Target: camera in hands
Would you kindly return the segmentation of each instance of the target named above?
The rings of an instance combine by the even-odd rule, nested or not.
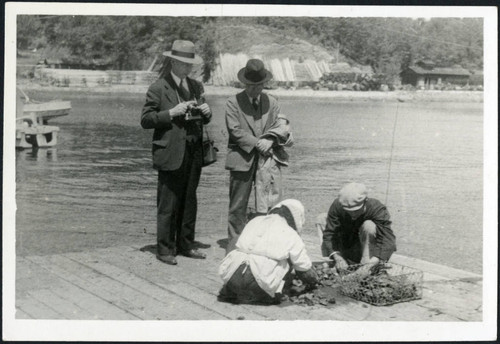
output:
[[[188,107],[188,108],[185,115],[185,120],[189,121],[196,120],[201,120],[203,115],[202,111],[198,108],[198,105],[194,104],[190,104]]]

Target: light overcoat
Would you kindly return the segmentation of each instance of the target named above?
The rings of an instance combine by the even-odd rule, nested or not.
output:
[[[280,107],[277,100],[272,96],[262,93],[260,98],[262,115],[261,120],[262,128],[257,128],[256,123],[257,112],[251,105],[250,100],[245,91],[243,91],[228,100],[226,104],[226,110],[225,114],[226,124],[229,136],[227,154],[225,168],[231,171],[249,171],[257,155],[254,149],[259,138],[276,120],[280,112]]]

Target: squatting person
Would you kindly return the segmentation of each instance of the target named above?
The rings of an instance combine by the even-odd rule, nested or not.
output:
[[[162,53],[166,58],[158,80],[149,87],[142,112],[141,125],[144,129],[154,129],[153,138],[153,166],[158,172],[157,199],[157,258],[166,264],[177,265],[175,256],[179,254],[196,259],[203,259],[207,256],[194,246],[197,205],[196,191],[200,178],[202,166],[202,133],[201,122],[207,124],[212,116],[210,108],[203,98],[204,89],[201,83],[188,77],[194,64],[200,64],[202,60],[195,52],[194,45],[191,41],[175,40],[171,51]],[[195,108],[198,116],[189,117]]]
[[[289,286],[293,278],[291,272],[293,268],[298,278],[308,285],[316,285],[317,277],[300,235],[305,219],[304,207],[299,200],[288,199],[279,203],[269,211],[268,215],[255,217],[244,228],[236,243],[235,248],[225,256],[219,268],[219,274],[223,280],[224,284],[218,296],[219,301],[235,303],[266,304],[278,304],[285,288]]]
[[[272,79],[271,71],[266,70],[262,61],[258,59],[249,59],[245,67],[238,72],[238,78],[245,86],[245,90],[227,100],[225,114],[226,124],[229,136],[225,168],[230,171],[230,175],[228,223],[228,238],[230,245],[236,241],[247,222],[247,209],[252,188],[256,181],[256,175],[264,176],[268,181],[268,187],[261,184],[262,188],[256,188],[256,198],[261,204],[256,204],[256,211],[266,214],[269,209],[281,199],[281,166],[286,165],[287,154],[279,154],[284,146],[292,145],[292,141],[286,117],[280,113],[280,106],[275,98],[262,92],[266,82]],[[271,199],[263,197],[257,197],[263,193],[258,191],[274,189],[275,198]],[[258,174],[260,166],[268,169],[262,173]],[[271,159],[265,160],[271,155]]]
[[[395,236],[391,228],[390,216],[386,206],[376,199],[367,197],[367,190],[364,184],[357,183],[350,183],[341,188],[339,195],[333,202],[327,214],[320,215],[316,225],[322,241],[322,255],[334,260],[338,270],[346,269],[351,264],[375,264],[388,261],[396,249]]]

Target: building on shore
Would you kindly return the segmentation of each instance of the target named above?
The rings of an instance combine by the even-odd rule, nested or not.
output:
[[[468,84],[471,73],[467,70],[459,66],[453,67],[436,67],[433,61],[427,60],[420,60],[400,73],[402,84],[409,84],[418,88],[433,89],[439,85],[448,84],[463,86]]]

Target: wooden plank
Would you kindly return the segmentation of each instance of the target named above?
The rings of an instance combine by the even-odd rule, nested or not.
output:
[[[455,321],[459,319],[452,315],[434,311],[414,303],[402,303],[387,307],[378,307],[359,302],[343,296],[339,296],[337,304],[333,308],[317,307],[307,307],[299,305],[292,305],[284,307],[248,306],[251,310],[273,319],[288,320],[302,319],[321,320],[400,320],[414,320]],[[222,285],[220,278],[212,287],[207,281],[206,276],[215,275],[218,264],[223,256],[224,252],[216,252],[215,255],[205,261],[192,260],[181,257],[183,266],[188,265],[184,269],[183,280],[207,291],[215,296]],[[134,263],[129,265],[146,265],[147,261],[155,258],[151,253],[148,260],[147,253],[141,258],[140,251],[134,252],[130,250],[117,248],[115,247],[108,257],[118,262],[129,262],[142,259],[141,263]],[[242,304],[237,307],[244,307]]]
[[[102,315],[113,314],[116,310],[116,306],[113,305],[99,297],[73,284],[63,280],[60,287],[53,291],[62,298],[68,299],[75,303],[79,307],[85,310],[92,315],[88,319],[103,320],[107,319]]]
[[[123,250],[118,247],[112,247],[105,259],[115,264],[125,264],[122,262],[127,262],[134,273],[138,274],[144,278],[155,281],[155,283],[166,283],[166,280],[181,280],[185,283],[204,292],[205,304],[211,304],[213,308],[218,304],[227,308],[228,304],[219,302],[215,299],[222,284],[222,280],[215,278],[217,269],[217,264],[220,260],[214,257],[204,260],[196,260],[179,256],[179,265],[174,267],[165,265],[157,261],[153,254],[148,252]],[[251,305],[229,305],[231,308],[244,310],[246,314],[245,319],[255,318],[278,319],[289,316],[294,313],[287,310],[286,314],[281,310],[275,310],[276,307],[259,306]],[[172,273],[158,274],[158,267],[163,268]],[[182,264],[182,273],[178,273],[180,264]],[[152,265],[147,265],[147,261],[155,263]],[[303,317],[303,308],[299,312]],[[295,320],[298,316],[290,318]],[[172,288],[169,284],[166,288]],[[239,317],[242,312],[238,312]],[[143,268],[137,269],[138,266]]]
[[[223,315],[226,320],[234,320],[244,318],[247,320],[270,320],[266,317],[247,309],[243,309],[230,304],[217,301],[216,296],[210,294],[206,291],[187,283],[180,282],[173,285],[166,286],[165,289],[178,295],[189,298],[193,301],[218,313]],[[207,320],[217,320],[215,319],[204,319]]]
[[[110,291],[103,287],[110,280],[104,276],[93,275],[88,273],[82,268],[77,267],[76,270],[74,265],[70,267],[65,267],[67,259],[56,255],[54,256],[34,256],[27,258],[32,262],[37,264],[56,275],[61,279],[74,285],[98,297],[99,301],[108,305],[105,312],[102,316],[107,319],[120,320],[129,320],[140,319],[141,312],[137,311],[136,307],[127,300],[123,300],[116,295],[115,291]]]
[[[41,302],[29,295],[28,297],[20,298],[16,300],[16,309],[24,313],[29,315],[32,319],[66,319],[65,317],[54,309],[44,303]]]
[[[417,304],[430,309],[437,310],[442,313],[451,314],[457,317],[458,319],[466,321],[482,321],[482,302],[477,303],[473,301],[470,301],[470,295],[465,294],[461,296],[452,294],[449,288],[442,291],[435,289],[424,288],[424,296],[422,300],[417,301]]]
[[[217,315],[205,308],[192,302],[189,298],[186,299],[170,293],[162,293],[161,298],[155,298],[143,292],[142,288],[151,287],[147,280],[141,280],[139,284],[139,290],[122,282],[128,279],[135,277],[123,269],[114,269],[101,261],[92,264],[93,266],[83,263],[78,259],[73,259],[70,257],[63,257],[67,260],[63,262],[69,270],[80,269],[79,276],[83,276],[89,280],[95,279],[97,275],[98,286],[114,294],[118,299],[118,301],[126,301],[129,305],[129,310],[142,319],[186,319],[189,315],[189,319],[218,318]],[[186,304],[192,304],[188,313],[186,308]],[[106,276],[104,280],[101,276]]]
[[[482,293],[482,283],[470,283],[459,281],[448,281],[439,283],[431,282],[424,284],[424,288],[437,293],[443,293],[460,299],[464,299],[467,304],[473,308],[477,308],[477,304],[478,305],[482,304],[483,300]]]
[[[15,314],[15,318],[18,319],[33,319],[32,317],[20,309],[16,309]]]
[[[81,294],[95,298],[91,304],[97,301],[114,309],[135,310],[135,317],[151,319],[163,313],[152,308],[163,308],[165,303],[171,304],[170,300],[174,300],[175,307],[183,308],[184,320],[196,319],[193,314],[204,314],[199,319],[211,320],[220,318],[235,319],[243,317],[248,320],[274,319],[279,320],[326,320],[413,321],[417,320],[440,321],[480,321],[482,316],[482,278],[478,275],[458,272],[460,279],[449,280],[450,276],[457,276],[456,270],[447,274],[448,277],[436,274],[435,282],[424,281],[424,299],[387,306],[379,307],[370,305],[341,296],[337,297],[337,304],[330,308],[318,306],[311,307],[294,304],[275,306],[233,305],[216,301],[216,296],[223,283],[217,275],[218,266],[226,252],[210,239],[201,241],[212,244],[211,248],[203,251],[210,253],[206,260],[196,260],[178,256],[179,266],[169,266],[157,261],[153,253],[140,251],[145,245],[138,244],[133,247],[114,247],[96,250],[92,252],[66,254],[62,257],[29,257],[27,263],[35,264],[40,259],[46,261],[41,265],[61,280],[56,284],[61,287],[52,290],[55,294],[82,307],[84,303],[82,298],[71,299],[69,294],[61,294],[65,289],[61,285],[69,284]],[[19,277],[36,279],[40,271],[36,265],[25,269]],[[435,268],[437,264],[424,264],[420,266],[430,267],[434,272],[446,275],[446,267]],[[109,319],[108,310],[104,312],[94,309],[87,312]],[[27,317],[32,315],[23,309],[19,308]],[[49,284],[55,280],[49,278],[44,282]],[[404,265],[412,265],[395,262]]]
[[[20,297],[18,293],[19,289],[23,290],[24,294],[29,296],[28,300],[33,300],[32,296],[27,293],[42,288],[50,288],[58,295],[63,298],[71,300],[79,307],[87,310],[92,315],[91,319],[101,319],[98,315],[105,314],[114,314],[116,311],[116,307],[96,296],[64,280],[44,269],[40,266],[24,258],[18,259],[16,269],[20,271],[29,271],[29,279],[28,275],[21,273],[21,279],[16,281],[16,297],[19,301]],[[124,312],[120,312],[115,316],[122,316]],[[35,290],[33,286],[37,286]]]
[[[402,256],[402,255],[395,254],[391,257],[391,261],[395,263],[415,268],[423,271],[429,273],[445,277],[446,278],[454,280],[463,279],[479,279],[483,277],[478,274],[445,266],[421,260],[414,258]]]
[[[83,262],[85,266],[89,267],[116,280],[133,289],[138,290],[161,303],[164,303],[165,296],[165,292],[168,291],[184,299],[187,307],[194,308],[192,312],[197,312],[196,307],[192,307],[190,304],[198,305],[212,311],[210,315],[212,320],[225,319],[230,319],[223,311],[211,308],[209,303],[205,302],[201,303],[197,301],[208,300],[206,293],[200,293],[200,289],[194,288],[188,284],[177,281],[173,282],[171,278],[168,284],[158,284],[115,266],[107,263],[101,259],[99,262],[91,262],[89,253],[78,253],[76,254],[67,255],[68,258]],[[159,307],[156,305],[149,305],[152,307]]]
[[[38,289],[47,288],[53,288],[60,285],[60,279],[56,276],[45,271],[44,273],[40,273],[40,267],[33,263],[22,257],[16,257],[16,298],[27,297],[27,292],[33,290],[34,286]]]
[[[121,268],[127,268],[133,277],[129,277],[122,283],[131,283],[138,287],[145,288],[141,281],[147,280],[149,284],[157,285],[161,290],[145,290],[152,295],[158,294],[158,297],[164,298],[165,292],[170,292],[185,298],[204,307],[212,310],[227,319],[236,319],[246,313],[246,319],[262,320],[267,318],[249,310],[244,312],[235,308],[228,304],[218,302],[214,290],[218,291],[219,286],[211,290],[210,285],[213,285],[213,280],[208,280],[200,279],[204,285],[208,285],[210,288],[200,288],[196,285],[185,283],[183,278],[178,277],[178,267],[168,266],[156,260],[155,256],[139,251],[130,251],[126,249],[116,248],[112,248],[104,254],[102,252],[99,256],[99,264],[104,267],[104,261]],[[77,259],[88,264],[95,260],[96,255],[89,255],[82,253],[72,254],[71,258]],[[216,315],[208,318],[211,319],[217,318]],[[168,270],[163,274],[158,271]],[[106,269],[113,269],[109,265]],[[167,272],[173,272],[171,275]]]
[[[31,291],[29,293],[33,298],[42,303],[50,305],[50,307],[56,309],[58,313],[63,314],[66,319],[94,319],[93,315],[84,309],[72,302],[67,299],[63,298],[55,293],[54,290],[44,289],[37,290]]]
[[[404,302],[386,306],[377,306],[369,305],[359,302],[369,307],[369,313],[365,318],[359,320],[378,321],[458,321],[459,319],[453,315],[441,312],[436,312],[420,306],[416,300]]]
[[[355,301],[344,296],[339,296],[337,304],[331,308],[327,308],[319,306],[315,307],[296,305],[273,307],[250,305],[240,305],[232,307],[242,308],[248,312],[257,313],[270,319],[289,320],[303,319],[316,320],[386,320],[392,318],[396,320],[402,317],[405,320],[417,320],[421,318],[430,318],[436,314],[416,305],[407,303],[403,306],[399,306],[392,309],[376,307]],[[187,259],[183,259],[183,265],[190,265],[183,269],[182,279],[189,285],[206,290],[207,296],[212,299],[212,304],[217,303],[216,296],[223,282],[219,279],[214,283],[213,279],[205,278],[216,273],[218,257],[212,257],[216,259],[202,261]],[[106,258],[114,264],[128,264],[134,273],[140,273],[146,271],[142,268],[135,272],[136,266],[146,266],[151,259],[155,260],[153,255],[139,251],[134,252],[129,250],[113,247]],[[441,314],[438,320],[448,320],[456,321],[457,318]],[[167,278],[176,278],[177,274]],[[370,310],[374,307],[375,311]],[[142,278],[155,278],[147,277]]]

